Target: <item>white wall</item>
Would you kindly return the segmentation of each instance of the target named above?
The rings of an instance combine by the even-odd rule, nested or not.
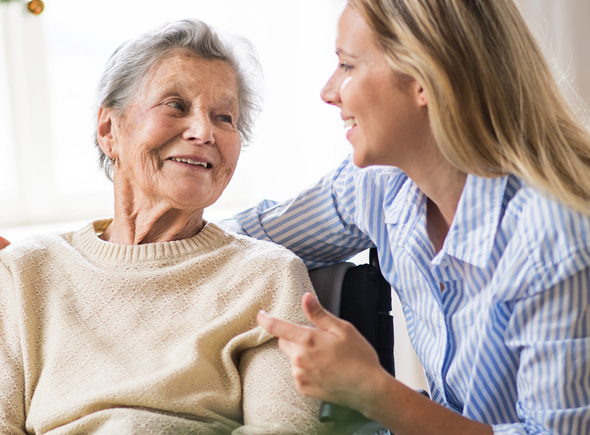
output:
[[[524,17],[544,52],[552,67],[563,92],[571,105],[585,111],[590,107],[590,0],[516,0]],[[578,107],[581,103],[585,107]]]

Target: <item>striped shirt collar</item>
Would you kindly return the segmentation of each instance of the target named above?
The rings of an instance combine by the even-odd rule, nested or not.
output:
[[[441,251],[432,260],[433,264],[438,265],[445,256],[451,256],[461,261],[469,263],[477,267],[488,267],[491,254],[502,211],[502,206],[507,184],[507,177],[485,178],[472,175],[468,175],[454,218]],[[390,207],[385,210],[385,222],[392,225],[404,225],[398,244],[405,244],[411,236],[419,217],[424,218],[426,211],[426,198],[413,181],[408,178],[399,192],[394,197]],[[487,210],[482,209],[487,206]]]
[[[488,267],[500,220],[508,176],[493,178],[484,178],[468,174],[464,189],[458,204],[457,210],[442,249],[436,257],[441,258],[445,255],[449,255],[480,268]]]

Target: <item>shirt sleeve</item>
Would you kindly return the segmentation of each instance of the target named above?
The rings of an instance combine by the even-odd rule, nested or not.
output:
[[[325,434],[329,428],[319,421],[319,400],[303,395],[296,390],[292,377],[290,363],[286,355],[279,349],[277,340],[258,326],[257,329],[264,338],[262,344],[244,351],[240,357],[239,369],[242,382],[242,405],[244,425],[233,432],[233,435],[244,434],[292,435],[301,434]],[[290,255],[293,259],[269,272],[264,279],[271,291],[261,298],[261,307],[278,318],[299,324],[309,324],[302,312],[300,299],[305,291],[313,292],[306,268],[299,260]]]
[[[529,295],[515,300],[506,337],[508,345],[514,349],[519,349],[520,360],[517,375],[517,386],[518,394],[517,411],[522,423],[498,425],[494,427],[494,434],[590,434],[590,267],[579,267],[590,260],[588,253],[576,253],[570,259],[536,271],[536,276],[530,280],[548,284],[542,291],[534,291]]]
[[[18,300],[15,296],[14,291],[13,278],[6,266],[0,260],[0,433],[8,435],[25,434],[24,383],[24,377],[23,362],[19,330],[20,321],[18,315],[21,311],[18,306]]]
[[[221,224],[226,228],[246,234],[257,239],[271,241],[286,247],[299,256],[310,269],[345,260],[374,245],[369,236],[362,231],[358,222],[357,197],[358,184],[363,182],[358,170],[349,157],[336,170],[322,178],[318,183],[306,189],[290,200],[280,203],[269,200],[262,201],[258,205],[235,216],[238,226],[233,223]]]

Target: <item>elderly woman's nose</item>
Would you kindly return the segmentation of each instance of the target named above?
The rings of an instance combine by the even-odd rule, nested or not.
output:
[[[190,118],[190,123],[184,134],[185,139],[190,140],[196,141],[200,143],[212,143],[214,139],[213,138],[213,129],[212,122],[208,115],[199,113],[195,115]]]
[[[333,74],[328,80],[324,86],[321,91],[321,96],[322,100],[328,104],[337,105],[340,103],[340,87],[337,78],[334,76],[337,74]]]

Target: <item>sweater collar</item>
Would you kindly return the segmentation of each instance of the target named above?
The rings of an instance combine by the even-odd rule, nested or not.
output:
[[[96,220],[74,234],[74,240],[85,253],[90,256],[102,261],[111,261],[129,264],[162,260],[180,256],[191,255],[201,251],[208,251],[214,249],[229,236],[221,228],[214,224],[207,222],[201,231],[193,237],[175,241],[143,244],[139,245],[121,245],[102,240],[99,236],[111,224],[112,219]]]

